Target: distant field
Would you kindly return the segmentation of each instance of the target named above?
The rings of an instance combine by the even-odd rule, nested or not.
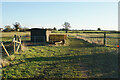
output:
[[[14,36],[14,35],[23,36],[30,35],[30,32],[3,32],[1,33],[2,35],[0,37],[1,40],[4,41],[12,41]]]
[[[68,31],[68,33],[77,33],[90,32],[108,32],[109,33],[111,31]],[[53,31],[53,33],[65,33],[65,31]]]
[[[17,35],[23,36],[28,35],[30,35],[30,32],[1,32],[3,38],[4,37],[12,37],[16,34]],[[96,34],[92,33],[94,34],[88,33],[82,33],[85,32],[108,32],[106,31],[77,31],[80,33],[76,33],[76,31],[68,31],[68,34],[80,34],[85,35],[83,34],[87,35],[86,34],[90,36],[98,35],[97,36],[99,35],[99,36],[104,35],[102,34],[100,35],[100,34]],[[60,34],[58,33],[62,34],[66,34],[65,31],[53,31],[52,34]],[[115,35],[117,34],[115,32],[114,34],[110,35],[112,34],[106,34],[111,36],[115,36],[114,35],[116,36],[120,36],[120,35]]]
[[[30,35],[30,32],[2,32],[2,37],[13,37],[15,35],[23,36],[26,35]]]

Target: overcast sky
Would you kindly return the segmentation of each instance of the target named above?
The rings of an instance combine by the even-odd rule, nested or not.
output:
[[[36,27],[41,28],[41,27],[50,28],[56,27],[57,28],[63,28],[62,25],[65,21],[70,23],[71,25],[71,29],[92,29],[96,30],[98,27],[102,29],[103,30],[118,30],[118,2],[113,2],[112,1],[110,2],[2,2],[2,19],[3,27],[6,25],[11,25],[16,22],[20,22],[21,26],[25,27],[34,28]]]

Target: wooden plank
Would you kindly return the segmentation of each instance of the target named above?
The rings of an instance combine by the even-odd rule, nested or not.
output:
[[[3,44],[2,42],[1,44],[7,55],[8,57],[9,55],[9,54],[6,49],[4,45]]]
[[[15,42],[19,43],[19,44],[16,51],[18,52],[19,49],[21,45],[21,37],[19,36],[18,38],[19,42],[17,41]]]
[[[16,41],[13,42],[17,43],[21,43],[22,42]]]
[[[13,41],[14,49],[14,54],[15,52],[15,37]]]
[[[19,49],[21,45],[21,43],[19,43],[19,44],[16,51],[18,52]]]

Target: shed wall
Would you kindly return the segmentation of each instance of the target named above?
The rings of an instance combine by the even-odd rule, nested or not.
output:
[[[51,31],[44,29],[35,29],[31,30],[31,41],[34,42],[48,42],[49,40],[49,35],[51,32]]]

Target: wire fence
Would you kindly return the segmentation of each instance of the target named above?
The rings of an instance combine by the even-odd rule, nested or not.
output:
[[[118,33],[105,33],[107,34],[99,33],[79,33],[81,34],[76,34],[76,37],[81,39],[85,39],[84,40],[89,42],[90,43],[95,43],[95,44],[108,46],[115,47],[119,47],[120,45],[120,37]]]
[[[76,37],[81,39],[85,39],[84,40],[89,42],[90,43],[94,43],[103,45],[104,43],[104,38],[100,37],[89,37],[78,35]]]

